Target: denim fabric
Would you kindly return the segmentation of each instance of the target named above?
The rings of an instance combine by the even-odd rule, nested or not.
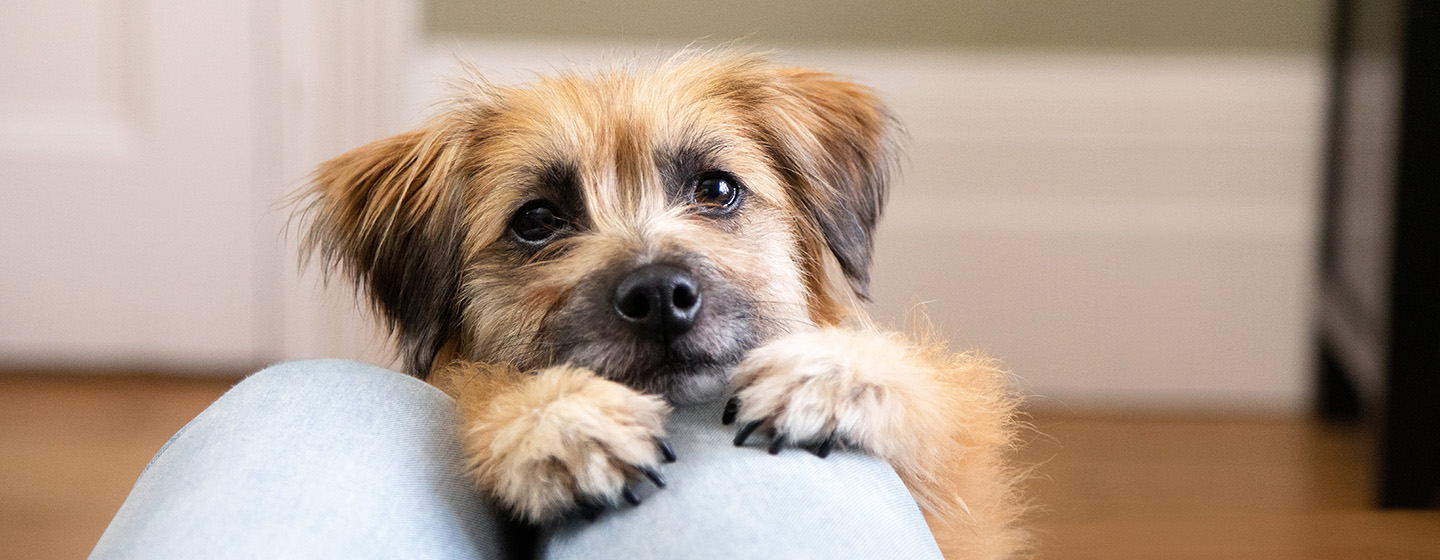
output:
[[[92,553],[92,558],[165,558],[508,559],[529,555],[508,544],[527,534],[494,512],[463,477],[452,401],[435,388],[405,375],[350,361],[318,360],[277,365],[247,378],[176,434],[148,466]],[[838,452],[825,461],[793,448],[773,457],[764,452],[762,436],[746,449],[730,446],[733,428],[720,426],[717,404],[678,410],[667,425],[680,462],[662,467],[669,488],[640,487],[645,504],[607,512],[594,522],[570,520],[542,533],[539,546],[541,557],[561,559],[782,558],[940,558],[914,501],[889,466],[867,456]]]
[[[634,560],[693,559],[938,559],[942,556],[915,502],[892,468],[871,456],[839,451],[824,460],[803,449],[786,448],[777,457],[767,454],[768,438],[753,434],[746,447],[736,448],[732,443],[737,426],[720,425],[721,403],[676,410],[666,424],[679,461],[664,468],[668,488],[646,495],[641,506],[614,511],[592,523],[575,520],[548,530],[541,543],[545,558],[560,560],[607,558]]]

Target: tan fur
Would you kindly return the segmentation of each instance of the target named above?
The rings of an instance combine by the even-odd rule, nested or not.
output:
[[[942,548],[951,558],[1008,558],[1025,548],[1015,478],[1005,459],[1014,438],[1013,407],[1000,371],[988,360],[871,329],[859,303],[866,298],[872,231],[885,201],[899,128],[872,92],[826,73],[776,66],[762,55],[688,52],[663,61],[595,73],[567,73],[520,87],[501,87],[474,76],[459,83],[449,109],[419,129],[356,149],[319,167],[311,193],[309,243],[331,265],[358,283],[394,329],[411,370],[458,397],[470,466],[477,483],[504,508],[534,521],[552,520],[586,501],[616,502],[622,489],[659,461],[658,438],[668,406],[655,390],[674,400],[724,389],[696,376],[665,384],[630,370],[641,351],[628,340],[587,326],[618,272],[651,263],[680,263],[702,275],[711,305],[736,304],[706,339],[738,389],[742,420],[766,419],[766,428],[797,443],[816,442],[834,428],[848,444],[889,461],[916,496]],[[718,218],[677,199],[677,165],[724,170],[743,181],[745,197],[736,218]],[[567,196],[582,208],[563,235],[534,250],[520,248],[508,232],[513,215],[529,201]],[[575,190],[556,194],[557,182]]]
[[[639,476],[634,467],[655,467],[658,463],[654,453],[655,439],[664,436],[663,419],[670,409],[659,396],[643,395],[617,383],[599,378],[588,370],[558,365],[527,376],[512,368],[483,367],[472,363],[456,363],[448,381],[462,390],[458,401],[465,423],[463,436],[470,472],[503,506],[534,522],[549,521],[572,506],[576,495],[603,501],[618,496],[628,480]]]
[[[971,354],[951,354],[942,346],[918,347],[894,333],[828,327],[779,338],[752,352],[737,369],[735,380],[743,407],[736,418],[741,423],[763,419],[771,430],[796,443],[817,444],[834,431],[845,443],[889,461],[921,505],[941,547],[951,557],[985,559],[1011,558],[1028,544],[1027,535],[1017,526],[1022,508],[1015,486],[1018,475],[1004,460],[1014,440],[1014,399],[1007,395],[1003,373],[990,360]]]

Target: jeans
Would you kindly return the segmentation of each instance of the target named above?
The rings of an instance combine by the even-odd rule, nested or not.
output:
[[[878,459],[840,451],[823,460],[797,448],[769,456],[761,439],[742,449],[732,446],[733,427],[721,426],[719,403],[675,410],[666,425],[679,462],[661,466],[668,488],[638,485],[643,504],[608,510],[593,522],[574,519],[537,530],[522,527],[491,508],[464,475],[453,402],[444,393],[415,378],[369,365],[336,359],[279,364],[246,378],[175,435],[151,461],[93,551],[91,558],[195,558],[478,559],[542,558],[565,559],[937,558],[941,556],[916,504],[892,469]]]

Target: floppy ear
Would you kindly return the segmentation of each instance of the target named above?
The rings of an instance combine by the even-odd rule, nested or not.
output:
[[[770,130],[769,147],[795,192],[795,199],[833,254],[855,295],[867,301],[874,230],[888,195],[889,176],[896,163],[899,128],[894,118],[869,89],[825,73],[796,68],[778,70],[770,111],[763,126]]]
[[[318,166],[309,191],[311,222],[304,242],[309,250],[320,254],[325,271],[340,270],[364,291],[396,337],[409,374],[425,378],[436,353],[457,330],[457,298],[460,269],[459,190],[449,183],[458,152],[450,146],[448,128],[438,121],[426,127],[362,146]]]

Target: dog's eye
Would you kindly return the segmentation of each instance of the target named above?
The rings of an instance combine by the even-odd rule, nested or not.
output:
[[[545,241],[552,237],[559,231],[565,227],[566,223],[556,212],[552,204],[545,200],[536,200],[526,204],[517,211],[511,223],[511,230],[520,240],[531,243],[537,243]]]
[[[695,203],[718,210],[727,210],[735,206],[739,198],[741,188],[738,181],[733,175],[723,172],[714,171],[701,174],[695,179],[693,195]]]

